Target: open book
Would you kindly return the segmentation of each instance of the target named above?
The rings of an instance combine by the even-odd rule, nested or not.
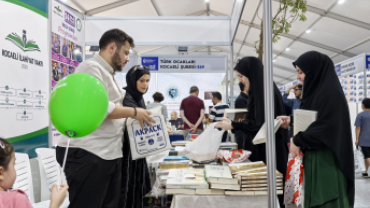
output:
[[[227,118],[233,121],[240,121],[238,120],[243,119],[245,120],[247,118],[248,114],[248,110],[246,109],[225,109],[224,114],[224,118]]]
[[[294,118],[293,116],[294,121],[293,125],[294,129],[293,135],[295,135],[299,132],[304,131],[316,120],[317,116],[317,111],[307,110],[297,109],[295,110],[294,111]]]
[[[253,144],[257,144],[266,143],[266,141],[267,135],[266,137],[267,128],[266,121],[262,126],[253,140]],[[277,131],[280,127],[283,122],[281,119],[277,120],[275,118],[274,123],[274,133],[278,132]]]

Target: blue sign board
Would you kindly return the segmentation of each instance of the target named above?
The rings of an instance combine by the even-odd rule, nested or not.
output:
[[[142,64],[143,66],[147,66],[149,67],[151,71],[158,71],[158,57],[142,57]]]

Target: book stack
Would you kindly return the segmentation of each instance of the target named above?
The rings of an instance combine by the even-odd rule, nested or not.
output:
[[[240,182],[241,190],[242,191],[266,191],[268,190],[267,185],[267,171],[263,172],[247,173],[242,173],[238,174],[238,181]],[[277,190],[283,190],[283,175],[279,172],[277,170],[276,175],[276,186]]]
[[[255,162],[240,164],[230,164],[230,168],[233,174],[233,177],[237,179],[240,185],[240,191],[235,192],[231,191],[225,192],[225,195],[247,195],[251,196],[256,195],[266,195],[268,190],[267,179],[267,167],[264,163],[260,161],[261,162]],[[283,194],[283,175],[277,171],[276,174],[276,182],[277,194]]]
[[[224,143],[221,143],[219,149],[226,150],[231,150],[238,149],[238,147],[237,143],[226,142],[222,142]]]
[[[225,189],[226,190],[240,190],[240,186],[237,178],[233,178],[230,171],[229,167],[225,166],[217,165],[206,165],[205,167],[206,177],[208,181],[210,184],[210,188],[213,189],[220,189],[223,191],[218,191],[219,194],[224,194]]]
[[[170,144],[174,147],[179,146],[185,146],[190,143],[192,142],[190,141],[175,141]]]
[[[165,156],[164,159],[164,161],[184,161],[189,160],[188,158],[180,156]]]
[[[196,193],[196,189],[209,189],[209,185],[204,176],[204,170],[202,169],[171,169],[169,173],[166,185],[166,194],[188,194],[193,195]]]
[[[181,156],[182,153],[185,147],[186,146],[176,146],[175,148],[170,150],[169,155],[170,156]]]

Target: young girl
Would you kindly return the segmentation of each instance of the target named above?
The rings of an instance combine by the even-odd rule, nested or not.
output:
[[[15,163],[15,155],[13,146],[9,142],[4,139],[0,138],[0,208],[32,208],[32,206],[28,199],[26,193],[20,190],[6,191],[12,188],[16,178],[16,172],[14,167]],[[59,191],[55,183],[52,189],[51,197],[50,208],[59,208],[65,199],[68,186],[62,185]]]

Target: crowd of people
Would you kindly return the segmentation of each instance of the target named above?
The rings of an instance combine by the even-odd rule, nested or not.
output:
[[[149,174],[145,158],[132,160],[125,118],[131,117],[151,125],[155,123],[146,108],[160,107],[163,116],[167,119],[168,113],[165,105],[161,104],[165,97],[157,91],[153,96],[154,102],[146,105],[143,96],[148,90],[151,74],[149,68],[139,65],[133,66],[126,75],[127,86],[123,89],[119,87],[113,75],[121,70],[129,60],[129,51],[134,45],[134,39],[122,31],[115,28],[104,33],[99,42],[100,52],[91,59],[85,61],[76,69],[76,73],[88,73],[98,78],[104,85],[108,92],[109,102],[107,117],[98,129],[87,136],[71,141],[65,171],[69,189],[70,207],[121,207],[143,207],[143,196],[151,190]],[[283,120],[282,126],[275,134],[277,170],[285,176],[287,168],[288,154],[294,157],[301,151],[304,153],[305,195],[304,207],[341,208],[354,207],[354,165],[350,122],[348,106],[331,59],[327,55],[314,51],[309,51],[300,56],[293,64],[297,72],[297,78],[302,84],[294,85],[282,95],[274,83],[274,117]],[[206,116],[204,102],[200,99],[198,87],[192,86],[189,91],[189,96],[182,100],[180,107],[180,119],[175,111],[171,113],[170,126],[183,130],[185,139],[189,132],[200,135],[211,122],[217,122],[216,127],[225,130],[231,130],[236,136],[238,147],[252,152],[250,161],[262,161],[266,163],[266,144],[253,145],[252,140],[265,121],[263,73],[263,63],[256,57],[244,57],[238,61],[234,69],[237,75],[241,92],[235,103],[235,108],[248,109],[248,119],[237,121],[223,119],[223,111],[231,106],[222,102],[222,95],[218,91],[212,94],[213,109]],[[14,181],[14,151],[6,140],[0,140],[0,197],[5,195],[4,190],[11,188]],[[370,167],[370,143],[364,137],[369,136],[370,114],[370,99],[363,99],[363,111],[356,120],[356,144],[362,146],[366,161],[366,168]],[[293,135],[292,130],[293,112],[297,109],[313,110],[318,112],[316,120],[303,132]],[[58,163],[62,165],[68,138],[64,137],[59,141],[56,153]],[[68,187],[64,185],[63,189],[52,191],[52,203],[58,204]],[[293,88],[297,99],[287,99],[288,95]],[[278,195],[280,207],[284,207],[282,195]],[[17,191],[19,198],[25,194]],[[226,141],[227,132],[221,140]],[[0,204],[5,202],[2,197]]]

